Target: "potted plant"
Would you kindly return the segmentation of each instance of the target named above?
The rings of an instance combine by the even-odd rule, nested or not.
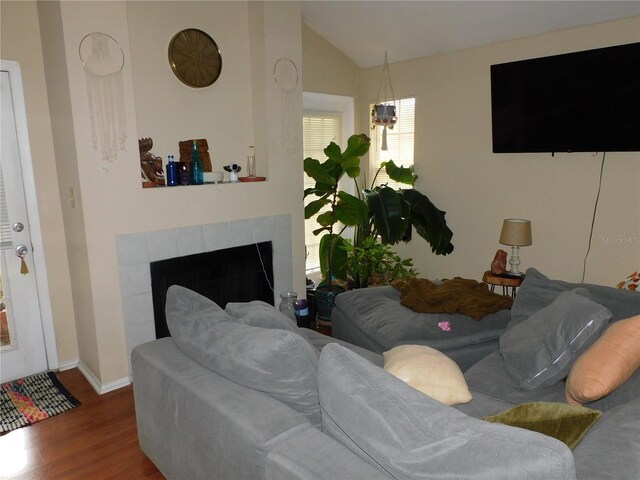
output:
[[[412,188],[396,190],[386,185],[374,186],[378,174],[383,167],[391,179],[413,187],[417,178],[412,167],[397,167],[393,161],[385,162],[377,172],[369,189],[361,189],[357,181],[361,173],[360,160],[369,150],[370,140],[364,133],[350,136],[344,153],[333,141],[323,150],[327,158],[324,162],[311,158],[304,159],[304,172],[316,181],[315,186],[304,190],[305,198],[312,195],[318,197],[305,207],[305,218],[309,219],[327,205],[329,210],[316,216],[319,228],[312,232],[316,235],[324,233],[319,245],[320,266],[323,279],[319,287],[321,293],[323,289],[333,290],[332,279],[347,280],[347,270],[349,243],[342,235],[347,227],[356,227],[353,245],[360,248],[365,238],[379,239],[382,244],[393,245],[404,239],[411,224],[419,235],[429,242],[434,253],[445,255],[453,251],[451,240],[453,234],[446,224],[445,212],[440,210],[424,195]],[[339,189],[339,182],[345,175],[354,180],[356,196]]]
[[[417,272],[413,269],[412,258],[403,259],[388,246],[371,237],[365,237],[360,245],[350,245],[346,248],[348,253],[347,266],[348,285],[352,288],[364,288],[375,285],[387,285],[398,279],[417,276]]]
[[[346,149],[343,153],[339,146],[332,141],[324,150],[327,159],[322,163],[318,160],[311,158],[304,159],[304,171],[316,181],[315,187],[304,190],[304,196],[314,195],[320,198],[309,203],[305,208],[305,218],[308,219],[319,212],[323,207],[328,206],[328,210],[318,215],[317,220],[320,227],[313,232],[316,236],[324,232],[319,245],[320,268],[323,280],[316,289],[316,306],[320,320],[330,320],[330,312],[333,307],[336,296],[345,289],[333,283],[333,278],[346,279],[347,251],[345,247],[349,242],[341,235],[347,227],[360,225],[367,220],[368,209],[365,203],[359,198],[339,189],[339,182],[345,174],[355,180],[360,174],[360,157],[368,152],[370,141],[366,135],[354,135],[349,138]]]

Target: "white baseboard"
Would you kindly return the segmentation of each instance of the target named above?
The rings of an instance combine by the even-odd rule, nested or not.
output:
[[[79,363],[79,359],[75,359],[75,360],[68,361],[60,363],[59,364],[57,368],[57,370],[62,371],[69,370],[78,367]]]
[[[103,385],[91,371],[82,362],[78,362],[77,367],[98,394],[101,395],[118,389],[126,386],[131,383],[129,377],[124,377],[113,382],[108,383]]]
[[[119,379],[113,382],[111,382],[102,386],[102,394],[110,392],[127,386],[131,384],[131,379],[127,376]]]

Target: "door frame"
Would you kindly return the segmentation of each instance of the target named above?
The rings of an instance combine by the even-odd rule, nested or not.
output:
[[[31,250],[33,263],[32,267],[36,275],[36,280],[45,350],[49,370],[58,369],[59,365],[48,278],[44,254],[44,245],[41,228],[31,151],[30,146],[26,107],[20,64],[16,61],[0,59],[0,69],[8,72],[10,78],[17,139],[19,151],[26,205],[29,218],[30,231],[32,246]]]

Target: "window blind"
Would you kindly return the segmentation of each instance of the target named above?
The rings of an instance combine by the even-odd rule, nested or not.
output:
[[[12,236],[12,229],[9,220],[9,216],[4,181],[1,164],[0,166],[0,249],[10,249],[13,247]]]
[[[387,151],[381,151],[383,127],[376,126],[372,139],[372,147],[370,151],[370,176],[372,180],[382,162],[393,160],[396,165],[408,167],[414,164],[414,138],[415,116],[415,97],[409,97],[396,101],[396,112],[398,119],[393,129],[387,128]],[[387,184],[393,188],[406,188],[406,185],[391,181],[383,169],[377,177],[375,185]],[[394,102],[382,102],[383,104],[392,105]]]
[[[326,159],[324,148],[332,141],[340,145],[342,144],[342,116],[338,113],[321,113],[305,112],[303,116],[303,148],[304,158],[312,157],[322,162]],[[312,232],[319,227],[316,220],[317,215],[305,221],[305,241],[307,258],[306,263],[306,269],[307,273],[319,271],[320,266],[318,249],[321,235],[315,236]],[[304,189],[315,186],[315,181],[304,173]],[[312,195],[305,199],[305,205],[318,198]],[[328,207],[321,210],[318,214],[328,210]]]

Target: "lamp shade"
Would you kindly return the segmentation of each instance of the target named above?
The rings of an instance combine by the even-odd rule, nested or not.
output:
[[[499,241],[500,244],[512,246],[528,246],[532,244],[531,223],[529,220],[521,219],[505,219],[503,223],[502,229]]]

